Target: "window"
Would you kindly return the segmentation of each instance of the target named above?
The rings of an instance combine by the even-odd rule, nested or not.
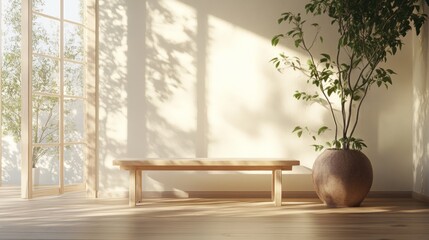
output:
[[[21,139],[21,187],[22,197],[29,198],[39,195],[56,194],[81,189],[86,186],[90,193],[95,192],[96,135],[96,121],[97,117],[96,104],[96,18],[97,0],[2,0],[2,6],[15,10],[4,17],[2,9],[2,29],[2,49],[13,49],[15,67],[9,68],[2,62],[2,103],[3,131],[10,135],[15,135],[17,140]],[[15,41],[3,41],[6,32],[15,38]],[[8,51],[2,51],[3,62]],[[15,94],[11,91],[13,83]],[[6,106],[13,103],[15,106]]]
[[[1,113],[0,115],[1,123],[0,180],[0,186],[19,186],[21,177],[20,172],[20,160],[21,156],[19,151],[20,133],[20,123],[21,119],[20,115],[21,105],[21,79],[20,81],[21,67],[21,0],[0,0],[0,45],[1,95]]]
[[[46,1],[33,0],[31,34],[32,32],[32,71],[31,75],[32,91],[32,149],[33,187],[43,187],[49,185],[60,185],[82,184],[84,180],[83,168],[86,145],[84,135],[86,96],[84,86],[85,80],[86,58],[84,53],[85,31],[83,23],[83,0]],[[68,7],[66,12],[64,6]],[[59,180],[62,174],[63,179]]]

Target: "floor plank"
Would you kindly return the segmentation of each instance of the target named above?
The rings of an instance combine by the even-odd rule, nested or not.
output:
[[[410,199],[367,199],[360,208],[326,208],[316,199],[289,199],[280,207],[275,207],[266,199],[155,199],[145,200],[143,204],[135,208],[129,208],[127,199],[86,199],[84,193],[69,193],[62,196],[40,198],[31,200],[19,199],[18,190],[0,189],[0,239],[126,239],[173,239],[177,240],[234,239],[242,240],[289,239],[329,240],[342,239],[371,239],[378,240],[411,239],[427,239],[429,235],[429,205]]]

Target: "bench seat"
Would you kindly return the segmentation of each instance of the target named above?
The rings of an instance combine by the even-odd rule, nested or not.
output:
[[[130,173],[129,198],[129,205],[133,207],[137,205],[141,201],[142,183],[142,171],[154,170],[159,171],[167,170],[170,171],[180,171],[184,170],[199,171],[272,171],[272,199],[276,206],[281,206],[282,198],[282,171],[287,170],[292,170],[292,167],[300,164],[300,162],[296,160],[290,160],[267,158],[262,159],[242,158],[157,158],[135,158],[131,159],[122,159],[114,160],[113,164],[124,170],[128,170]]]

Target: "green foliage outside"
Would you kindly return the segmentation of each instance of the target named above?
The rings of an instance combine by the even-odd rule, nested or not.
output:
[[[21,141],[21,81],[20,77],[21,69],[21,0],[8,0],[7,9],[3,9],[3,15],[4,26],[2,35],[3,49],[3,62],[1,74],[2,128],[3,134],[13,136],[16,142]],[[32,99],[33,125],[33,143],[59,143],[59,97],[39,96],[35,94]],[[59,94],[59,62],[49,58],[38,56],[33,56],[33,83],[32,88],[34,93],[50,94]],[[48,25],[38,17],[33,17],[33,51],[54,56],[58,51],[59,33],[54,30],[55,26]],[[83,40],[83,28],[75,27],[69,27],[66,32],[64,56],[68,59],[81,61],[84,57]],[[64,73],[65,77],[76,81],[64,81],[65,93],[83,95],[83,84],[84,72],[82,67],[75,67],[79,64],[64,65]],[[49,148],[35,146],[33,150],[33,167],[35,167],[38,161],[47,154],[51,154]],[[71,134],[76,131],[73,121],[66,119],[65,128],[66,134]],[[43,0],[33,0],[33,4],[36,11],[47,3]],[[66,116],[71,114],[71,109],[65,107],[64,112]],[[80,9],[80,15],[84,10]]]

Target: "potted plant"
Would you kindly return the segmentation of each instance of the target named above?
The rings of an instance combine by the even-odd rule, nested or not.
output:
[[[307,75],[307,83],[313,86],[316,93],[296,91],[294,95],[296,99],[311,102],[316,102],[326,106],[332,119],[332,129],[322,125],[314,134],[308,128],[299,126],[292,130],[300,137],[305,132],[309,132],[314,139],[329,129],[333,130],[333,140],[322,144],[313,144],[316,150],[326,149],[316,160],[313,166],[313,180],[317,194],[326,205],[334,207],[343,206],[359,206],[366,196],[372,184],[372,169],[370,161],[361,151],[366,146],[363,140],[355,136],[360,118],[361,109],[371,87],[387,87],[392,84],[392,76],[396,73],[391,69],[379,66],[400,50],[404,43],[403,38],[414,28],[417,35],[426,20],[426,16],[422,11],[419,0],[369,0],[365,1],[335,0],[311,0],[305,7],[306,15],[314,17],[323,15],[329,17],[331,25],[338,31],[338,35],[335,52],[316,54],[313,47],[318,44],[325,44],[321,35],[321,26],[317,23],[311,23],[304,19],[300,13],[284,12],[278,20],[279,24],[287,24],[289,28],[285,33],[274,36],[271,43],[276,47],[283,38],[292,41],[295,47],[300,49],[309,57],[305,60],[282,53],[277,57],[271,60],[280,72],[286,67],[299,71]]]

